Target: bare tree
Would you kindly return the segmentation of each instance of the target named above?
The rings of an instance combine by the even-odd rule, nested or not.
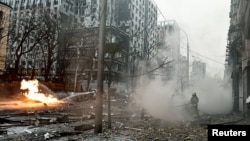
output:
[[[60,77],[67,78],[67,82],[72,84],[73,82],[75,88],[77,83],[81,82],[78,80],[87,80],[87,82],[86,86],[83,90],[89,91],[91,87],[90,85],[91,81],[95,75],[93,69],[97,69],[95,68],[96,60],[96,51],[97,51],[96,47],[97,43],[96,39],[97,33],[95,28],[91,28],[87,29],[83,28],[85,29],[76,29],[62,30],[60,34],[60,40],[59,38],[60,47],[58,56],[59,60],[58,65],[59,65],[58,70]],[[73,78],[74,76],[74,79],[70,79]],[[64,75],[61,74],[64,73]]]
[[[96,59],[95,53],[96,49],[96,48],[92,46],[90,47],[83,47],[81,51],[82,53],[81,63],[82,69],[81,67],[80,73],[84,73],[86,77],[84,78],[87,79],[86,89],[84,90],[89,91],[90,91],[91,87],[90,85],[91,81],[92,78],[93,80],[93,72],[94,66]]]
[[[108,86],[108,100],[107,98],[108,104],[108,128],[112,129],[111,128],[111,101],[110,103],[111,95],[111,85],[114,80],[114,77],[119,77],[117,73],[113,68],[117,61],[117,59],[120,59],[119,52],[121,55],[123,48],[121,41],[120,43],[112,43],[106,44],[105,49],[104,51],[106,55],[105,54],[104,62],[107,69],[106,76],[106,78]]]
[[[35,16],[35,10],[33,10],[24,16],[20,16],[15,19],[12,19],[11,27],[11,31],[13,31],[10,36],[10,43],[11,43],[10,47],[12,47],[15,51],[15,56],[14,69],[12,73],[12,78],[15,79],[16,79],[18,74],[19,68],[20,60],[23,55],[33,51],[39,44],[45,35],[42,31],[44,29],[41,29],[41,24],[39,21],[39,17]]]
[[[65,82],[68,74],[67,73],[67,68],[70,66],[71,60],[76,54],[74,52],[73,55],[70,47],[75,46],[77,45],[75,44],[77,39],[75,37],[75,33],[71,31],[66,30],[62,30],[60,31],[59,42],[58,40],[60,48],[58,48],[57,63],[57,75],[59,79],[60,82]]]
[[[41,48],[43,56],[44,72],[44,77],[45,81],[48,81],[49,79],[50,74],[52,65],[56,62],[57,58],[58,48],[58,38],[60,31],[60,20],[58,17],[58,15],[52,12],[48,12],[45,8],[41,14],[41,21],[43,24],[44,30],[42,31],[45,36],[43,38],[41,42],[43,43]]]

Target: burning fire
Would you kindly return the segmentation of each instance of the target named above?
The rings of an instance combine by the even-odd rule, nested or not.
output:
[[[39,101],[43,103],[53,103],[58,102],[58,99],[54,97],[53,96],[48,94],[48,96],[46,93],[46,95],[42,93],[39,93],[38,85],[38,83],[39,85],[38,80],[33,80],[25,81],[27,80],[22,80],[21,84],[21,88],[19,89],[26,90],[27,90],[24,94],[27,98],[32,100]]]

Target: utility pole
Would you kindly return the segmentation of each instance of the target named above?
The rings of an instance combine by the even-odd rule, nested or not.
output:
[[[187,38],[187,85],[189,82],[189,42]]]
[[[185,35],[187,39],[187,85],[189,82],[189,50],[190,52],[189,47],[189,41],[187,33],[182,29],[181,29]]]
[[[100,16],[101,18],[100,25],[99,38],[98,55],[98,64],[97,81],[97,92],[96,99],[95,116],[95,125],[94,132],[97,133],[102,133],[102,125],[103,107],[103,82],[104,66],[103,68],[104,62],[104,50],[105,38],[104,40],[106,21],[106,16],[107,0],[101,0],[101,12]]]

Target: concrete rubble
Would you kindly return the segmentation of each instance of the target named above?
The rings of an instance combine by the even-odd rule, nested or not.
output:
[[[222,124],[242,122],[242,116],[238,114],[224,115],[202,115],[199,120],[187,121],[165,121],[151,117],[152,116],[146,114],[143,120],[140,116],[140,107],[134,107],[133,110],[128,110],[129,104],[128,99],[123,99],[112,100],[112,129],[107,129],[107,108],[104,104],[103,127],[103,133],[99,134],[94,134],[94,98],[92,99],[88,97],[87,99],[77,99],[64,104],[59,107],[51,108],[49,106],[45,106],[41,109],[3,110],[0,111],[0,141],[26,141],[37,140],[41,141],[45,140],[50,141],[114,141],[146,140],[163,141],[177,141],[181,140],[190,141],[207,141],[207,124]]]
[[[0,101],[0,140],[3,141],[78,141],[132,141],[136,140],[141,141],[149,140],[156,141],[178,141],[182,140],[187,141],[207,141],[207,124],[248,124],[248,121],[242,119],[242,115],[238,114],[222,115],[202,115],[197,119],[190,121],[166,121],[155,118],[145,113],[143,118],[140,117],[142,109],[127,97],[120,97],[112,98],[111,103],[112,129],[108,129],[107,122],[107,101],[104,96],[103,107],[103,133],[99,134],[94,134],[94,121],[95,115],[94,111],[95,107],[95,95],[93,92],[71,94],[53,93],[65,101],[56,106],[42,103],[33,103],[36,105],[40,104],[39,107],[32,107],[32,103],[25,101],[22,103],[18,103],[15,101]],[[24,103],[31,104],[31,106],[28,106],[20,108]]]

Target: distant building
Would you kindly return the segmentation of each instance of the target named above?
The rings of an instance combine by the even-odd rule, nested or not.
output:
[[[192,68],[191,79],[192,81],[201,80],[205,78],[206,74],[206,64],[205,62],[197,61],[193,61]]]
[[[181,44],[181,30],[176,21],[172,20],[168,21],[158,22],[157,33],[157,52],[157,56],[161,58],[166,58],[168,59],[166,60],[171,62],[163,66],[160,70],[160,72],[164,81],[174,80],[176,84],[175,83],[176,87],[177,88],[183,91],[188,85],[188,81],[189,77],[188,78],[187,60],[186,56],[183,56],[180,51]]]
[[[171,57],[168,59],[176,61],[179,60],[180,54],[180,28],[177,23],[176,21],[171,20],[169,21],[163,21],[158,23],[158,43],[162,43],[159,47],[158,45],[158,49],[167,49],[167,52],[165,53],[169,54],[166,56]]]
[[[183,65],[180,65],[183,59],[180,52],[180,29],[178,25],[175,21],[166,21],[158,23],[158,27],[157,31],[158,35],[158,41],[157,52],[163,57],[167,57],[167,60],[172,62],[169,65],[168,63],[167,69],[165,72],[166,79],[172,79],[176,78],[181,74],[183,74],[184,73],[180,73],[182,67],[181,66]]]
[[[6,66],[5,67],[6,59],[6,51],[8,44],[8,36],[9,20],[10,16],[11,8],[10,6],[4,3],[0,2],[0,73],[1,75],[4,71]]]

